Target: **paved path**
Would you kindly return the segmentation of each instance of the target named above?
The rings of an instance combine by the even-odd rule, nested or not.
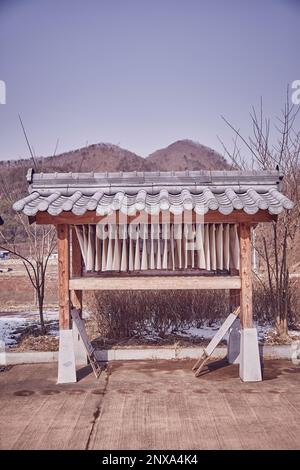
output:
[[[56,364],[22,365],[0,373],[0,449],[300,449],[300,366],[295,366],[289,361],[265,361],[264,382],[242,384],[239,379],[237,366],[229,366],[219,361],[209,364],[210,372],[197,379],[191,374],[191,361],[158,361],[114,363],[98,382],[87,368],[81,370],[81,380],[75,385],[56,385]]]

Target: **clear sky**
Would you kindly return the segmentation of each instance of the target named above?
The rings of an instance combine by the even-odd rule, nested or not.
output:
[[[279,112],[284,102],[287,85],[300,78],[300,0],[62,0],[0,0],[0,79],[5,81],[7,89],[6,105],[0,105],[0,160],[30,156],[17,117],[21,114],[31,142],[37,155],[53,154],[56,138],[60,139],[58,153],[97,142],[110,142],[129,149],[143,156],[178,139],[190,138],[221,151],[218,135],[227,143],[231,141],[232,134],[219,116],[224,115],[247,135],[250,131],[249,112],[252,105],[257,105],[263,95],[266,112],[272,117]]]

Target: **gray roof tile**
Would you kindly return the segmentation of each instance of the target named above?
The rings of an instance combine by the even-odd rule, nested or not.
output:
[[[200,215],[210,210],[216,210],[225,215],[235,210],[243,210],[249,214],[254,214],[259,210],[267,210],[272,214],[278,214],[285,209],[292,209],[293,203],[279,191],[282,178],[278,171],[251,172],[229,171],[201,171],[167,172],[91,173],[70,173],[36,174],[30,170],[28,174],[29,190],[30,194],[14,204],[14,209],[29,216],[34,216],[38,211],[47,212],[52,215],[58,215],[63,211],[71,212],[79,216],[84,214],[88,211],[95,211],[100,215],[105,215],[116,209],[129,215],[144,210],[152,214],[156,214],[163,210],[169,210],[174,214],[179,214],[186,210],[193,210]]]

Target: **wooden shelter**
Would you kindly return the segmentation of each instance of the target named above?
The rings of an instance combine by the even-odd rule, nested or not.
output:
[[[256,331],[252,324],[251,229],[260,222],[272,222],[285,209],[292,209],[293,203],[281,193],[281,176],[278,171],[250,172],[228,171],[141,172],[99,173],[34,173],[31,169],[27,176],[30,194],[14,204],[14,209],[27,215],[31,221],[40,224],[53,224],[57,227],[59,296],[59,319],[61,332],[71,330],[71,307],[82,310],[82,290],[103,290],[131,289],[139,290],[192,289],[229,289],[232,309],[240,304],[241,334],[240,376],[244,380],[252,379],[248,369],[259,368],[253,380],[259,380],[260,367],[259,362]],[[61,348],[64,342],[61,335]]]

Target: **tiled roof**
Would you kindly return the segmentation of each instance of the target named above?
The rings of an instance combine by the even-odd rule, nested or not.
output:
[[[16,202],[13,207],[16,211],[21,212],[29,216],[34,216],[38,211],[47,212],[52,215],[58,215],[63,211],[71,212],[76,215],[82,215],[89,211],[95,211],[100,215],[105,215],[114,210],[119,210],[127,214],[133,214],[137,211],[145,211],[149,213],[157,214],[162,210],[168,210],[174,214],[179,214],[186,210],[192,210],[200,214],[213,210],[217,210],[223,214],[229,214],[236,209],[244,211],[249,214],[254,214],[259,210],[266,210],[273,214],[278,214],[285,209],[292,209],[293,203],[279,191],[282,178],[278,171],[249,172],[229,171],[144,172],[114,173],[34,173],[30,169],[27,176],[29,184],[29,195]]]

